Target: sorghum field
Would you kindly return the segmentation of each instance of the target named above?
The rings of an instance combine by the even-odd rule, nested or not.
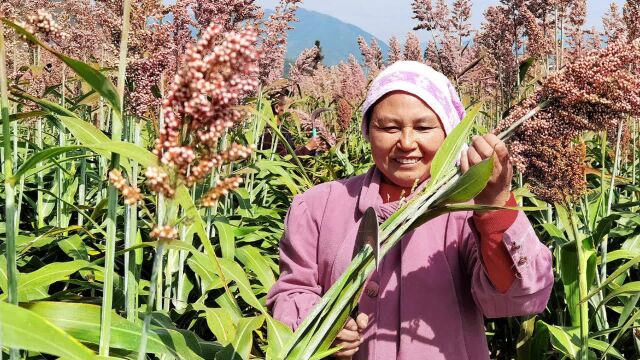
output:
[[[264,298],[278,275],[278,245],[290,200],[315,184],[362,174],[372,165],[367,143],[360,134],[361,108],[369,79],[398,59],[423,61],[450,77],[468,109],[465,135],[504,131],[517,169],[513,190],[542,240],[553,251],[555,283],[547,309],[540,316],[487,320],[485,329],[493,359],[640,359],[640,168],[638,139],[640,108],[640,0],[613,3],[602,20],[604,32],[585,28],[586,0],[501,0],[485,12],[483,25],[477,30],[470,26],[471,0],[412,2],[414,30],[431,34],[427,48],[422,50],[415,32],[408,33],[405,43],[389,38],[390,53],[383,54],[377,41],[358,37],[363,63],[352,56],[335,66],[323,66],[321,44],[306,50],[285,70],[286,30],[296,26],[296,12],[302,1],[282,0],[269,17],[253,0],[178,0],[164,6],[162,1],[134,0],[3,0],[0,6],[0,83],[2,118],[2,178],[0,232],[0,357],[12,359],[81,359],[104,358],[163,359],[296,359],[297,346],[314,336],[324,339],[332,330],[309,327],[294,333],[270,316]],[[439,178],[448,185],[455,181],[455,147],[444,148],[442,156],[451,162]],[[305,144],[315,132],[321,142],[315,155],[298,156],[294,148]],[[319,359],[332,351],[322,344],[305,352]],[[397,221],[414,221],[420,214],[409,206]],[[328,325],[339,324],[340,310],[318,320]],[[381,227],[392,240],[392,223]],[[371,251],[358,258],[371,264]]]

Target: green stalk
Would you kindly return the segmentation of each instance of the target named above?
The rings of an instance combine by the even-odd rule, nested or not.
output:
[[[151,315],[154,301],[156,294],[156,286],[158,279],[158,274],[161,273],[163,252],[165,241],[163,240],[159,240],[156,249],[150,282],[149,293],[141,336],[138,352],[138,360],[146,360],[146,350],[149,327],[150,327]]]
[[[138,305],[137,301],[138,295],[138,272],[136,259],[140,250],[135,250],[133,262],[130,256],[130,252],[124,253],[125,281],[125,310],[128,320],[133,321],[137,321],[137,311]],[[137,206],[127,205],[127,226],[125,226],[125,248],[131,248],[137,241],[138,215]],[[137,188],[138,182],[137,176],[138,174],[138,163],[132,160],[132,173],[129,177],[130,185]],[[139,144],[141,131],[139,122],[134,120],[134,124],[132,137],[134,144]]]
[[[7,262],[7,286],[8,302],[12,304],[18,304],[17,279],[18,275],[16,253],[16,241],[18,229],[16,222],[15,193],[15,185],[12,178],[13,174],[12,148],[11,139],[7,80],[4,29],[0,21],[0,114],[2,118],[4,166],[3,170],[5,182],[5,217],[6,235],[5,250]],[[10,349],[10,357],[12,360],[20,358],[18,349]]]
[[[579,235],[579,233],[575,219],[576,216],[574,208],[572,204],[567,204],[567,209],[569,213],[569,219],[571,224],[571,228],[576,246],[578,261],[579,298],[582,300],[588,295],[587,271],[587,261],[582,241]],[[581,301],[579,305],[580,334],[581,346],[581,359],[587,360],[588,358],[589,321],[589,306],[588,301]]]
[[[43,197],[42,192],[38,191],[37,194],[37,201],[36,205],[37,213],[37,228],[40,229],[44,227],[45,225],[43,213]],[[36,122],[36,138],[35,140],[39,150],[41,151],[43,148],[43,123],[41,118],[38,118]],[[44,183],[43,176],[41,171],[39,171],[36,176],[37,187],[40,189],[44,188]],[[41,166],[41,163],[38,163],[38,166]]]
[[[102,307],[101,308],[101,321],[99,351],[99,356],[109,356],[109,351],[113,295],[115,256],[115,250],[117,223],[118,191],[113,185],[109,185],[107,193],[108,199],[107,224],[107,232],[104,275]],[[127,58],[127,46],[129,34],[130,22],[130,0],[124,0],[123,9],[123,22],[121,34],[117,89],[120,100],[121,107],[123,107],[124,95],[124,87]],[[112,140],[119,141],[122,139],[122,126],[121,119],[117,119],[112,111]],[[112,153],[111,160],[111,168],[116,169],[119,167],[120,157],[117,153]],[[119,113],[123,114],[123,108],[121,108]]]
[[[610,216],[614,195],[615,183],[615,179],[618,174],[620,159],[620,146],[622,133],[624,125],[622,120],[618,125],[616,137],[616,141],[614,165],[611,175],[608,192],[606,209],[605,210],[604,217]],[[606,261],[608,253],[608,235],[605,234],[601,243],[601,258],[602,258],[600,270],[600,282],[604,282],[607,277],[607,261]],[[607,325],[606,309],[603,306],[600,312],[606,329]],[[601,293],[600,297],[604,299],[604,288]],[[604,172],[605,167],[603,162],[602,172]],[[603,182],[604,178],[602,178]]]
[[[56,199],[56,226],[59,228],[63,228],[65,225],[63,221],[63,204],[61,200],[63,196],[64,182],[64,175],[61,167],[57,167],[55,179],[57,184]],[[61,105],[64,109],[66,103],[65,100],[66,76],[66,67],[63,63],[62,68],[61,97]],[[65,145],[65,137],[64,133],[65,129],[62,125],[58,130],[58,141],[57,145],[61,147]],[[58,157],[58,161],[62,161],[65,155],[61,155]]]
[[[637,146],[638,130],[638,119],[632,119],[633,128],[632,147],[632,185],[636,186],[637,180],[636,176],[637,156],[638,150],[639,150]]]
[[[20,220],[20,216],[22,207],[24,191],[25,176],[20,177],[18,192],[18,201],[16,218],[19,225]],[[29,150],[30,138],[30,131],[27,131],[27,135],[23,153],[23,159],[27,158]],[[15,146],[16,152],[17,154],[17,146]],[[15,132],[17,135],[17,130]],[[16,162],[17,165],[17,159]]]

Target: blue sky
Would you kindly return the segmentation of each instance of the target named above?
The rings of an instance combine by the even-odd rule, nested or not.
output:
[[[356,25],[387,42],[390,36],[394,35],[401,39],[415,26],[416,22],[412,19],[411,6],[412,0],[304,0],[303,8],[319,12],[333,16],[343,21]],[[587,19],[585,27],[590,28],[595,25],[597,29],[602,29],[601,17],[607,11],[612,0],[587,0]],[[479,28],[486,8],[500,2],[496,0],[472,0],[472,22],[475,28]],[[273,8],[279,0],[256,0],[261,5],[268,8]],[[423,40],[427,39],[428,33],[420,30],[417,35]],[[613,0],[620,5],[624,4],[624,0]]]

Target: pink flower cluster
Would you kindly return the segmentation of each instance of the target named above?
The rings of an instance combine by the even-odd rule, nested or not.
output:
[[[125,203],[129,205],[135,205],[138,201],[142,200],[140,189],[136,187],[128,186],[126,180],[122,174],[119,170],[112,169],[108,175],[110,183],[123,195]]]
[[[302,76],[307,76],[312,74],[318,68],[319,64],[318,62],[320,53],[320,48],[317,46],[311,47],[313,48],[304,49],[298,57],[295,62],[292,66],[289,75],[290,79],[296,81],[300,80]]]
[[[68,38],[68,34],[63,31],[61,26],[55,21],[50,13],[43,9],[38,9],[37,14],[27,16],[27,23],[22,25],[31,33],[43,35],[45,41],[55,41],[60,42]]]
[[[171,241],[177,239],[178,235],[177,230],[173,227],[169,225],[160,226],[156,225],[150,233],[150,237],[159,239],[161,241]]]
[[[257,85],[259,52],[255,48],[257,34],[255,30],[248,29],[237,32],[224,32],[222,27],[212,23],[204,32],[196,44],[187,48],[185,56],[186,66],[178,71],[163,103],[164,125],[156,142],[154,152],[159,158],[161,164],[173,172],[175,176],[166,175],[163,170],[156,168],[148,170],[149,185],[152,189],[171,197],[178,181],[191,185],[204,179],[213,169],[222,165],[226,162],[235,161],[246,158],[252,152],[252,148],[234,144],[226,151],[217,153],[218,141],[225,131],[244,120],[244,112],[237,107],[243,97],[256,90]]]
[[[498,130],[506,128],[544,100],[552,101],[550,107],[539,112],[519,128],[511,142],[511,151],[515,164],[529,179],[535,192],[545,200],[553,202],[565,202],[580,196],[586,187],[579,167],[584,165],[584,153],[577,150],[573,143],[579,134],[585,131],[596,131],[605,130],[614,133],[617,126],[629,116],[640,116],[640,76],[636,70],[640,64],[640,39],[629,44],[623,41],[618,41],[603,49],[589,51],[572,63],[566,65],[563,71],[549,77],[541,88],[517,107],[512,112],[500,125]]]

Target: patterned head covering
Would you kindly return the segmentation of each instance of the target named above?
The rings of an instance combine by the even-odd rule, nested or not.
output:
[[[398,61],[380,72],[371,83],[363,108],[362,132],[366,139],[369,140],[368,127],[369,119],[367,119],[368,111],[386,94],[393,91],[403,91],[415,95],[426,103],[437,115],[444,128],[445,134],[449,134],[465,115],[465,110],[454,87],[445,75],[422,63],[414,61]]]

